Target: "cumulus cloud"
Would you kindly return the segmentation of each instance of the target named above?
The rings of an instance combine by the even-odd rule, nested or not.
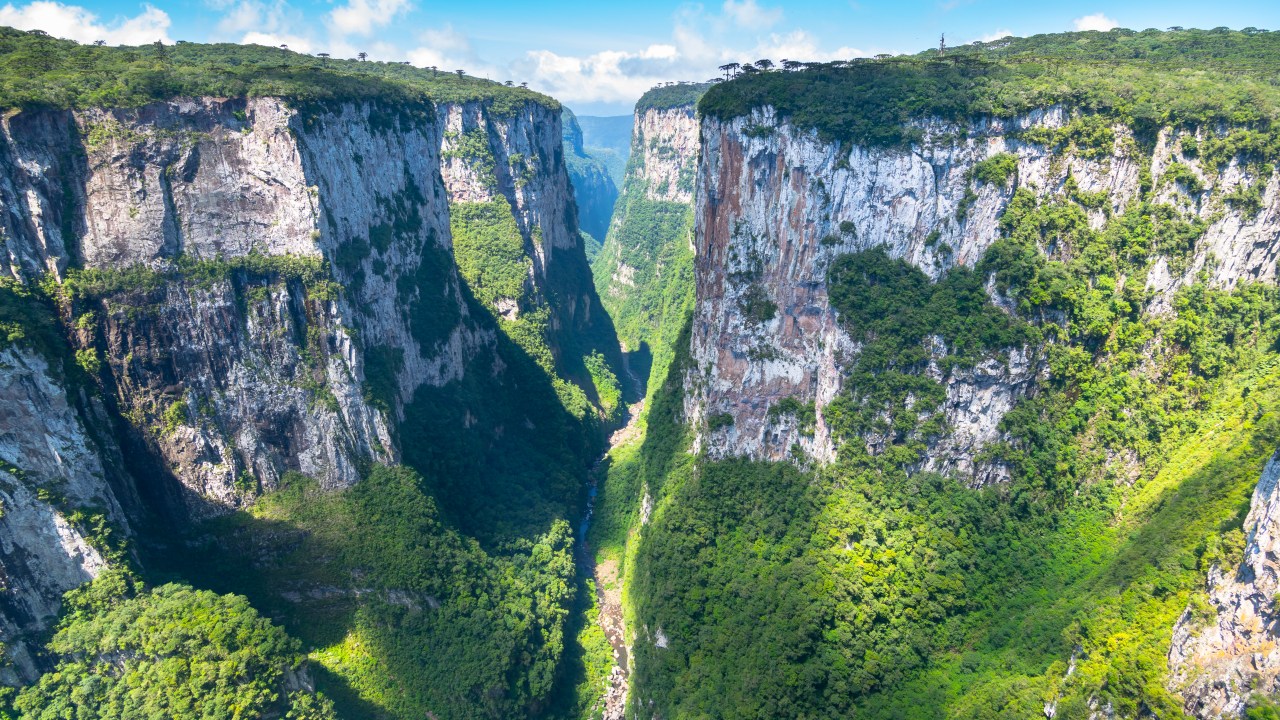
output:
[[[224,3],[218,6],[226,12],[215,28],[216,36],[228,37],[244,33],[269,34],[289,34],[290,27],[306,27],[304,17],[298,12],[294,10],[283,0],[276,0],[270,3],[259,0],[239,0],[238,2]]]
[[[752,62],[758,59],[816,61],[853,58],[868,55],[861,49],[846,47],[824,50],[813,36],[804,30],[768,31],[781,20],[781,11],[762,9],[752,0],[728,0],[716,14],[696,5],[685,6],[676,16],[670,42],[655,43],[637,50],[609,50],[582,56],[563,55],[549,50],[532,50],[512,68],[516,76],[530,81],[531,86],[570,103],[629,103],[654,85],[673,80],[703,80],[721,75],[718,66],[730,62]]]
[[[463,69],[470,75],[504,81],[510,73],[489,63],[478,55],[469,38],[449,25],[439,28],[429,29],[421,33],[419,37],[422,44],[410,50],[406,57],[416,67],[436,67],[444,71]]]
[[[1106,32],[1118,26],[1116,22],[1101,12],[1085,16],[1074,20],[1074,29],[1078,31],[1097,31]]]
[[[241,44],[253,44],[274,47],[284,45],[295,52],[310,53],[316,51],[318,47],[313,39],[301,36],[273,33],[249,32],[244,34],[240,40]]]
[[[986,43],[991,42],[1015,35],[1010,29],[1000,29],[979,37],[976,41]]]
[[[755,29],[765,29],[775,26],[782,18],[782,10],[778,8],[763,8],[754,0],[726,0],[723,5],[723,15],[739,27]]]
[[[330,13],[329,22],[334,31],[343,35],[369,36],[375,29],[386,26],[398,15],[408,10],[410,6],[409,0],[350,0],[347,4],[337,7]]]
[[[391,43],[367,37],[409,7],[408,0],[354,0],[333,10],[322,25],[312,22],[304,12],[294,7],[286,0],[205,0],[212,6],[224,12],[215,29],[212,39],[273,46],[287,45],[290,50],[305,53],[328,53],[335,57],[353,58],[360,52],[366,52],[372,59],[397,60],[406,57],[402,49]],[[354,22],[350,15],[361,8],[368,8],[371,12]]]
[[[84,44],[102,40],[112,45],[138,45],[152,43],[158,40],[171,43],[168,32],[171,22],[167,13],[150,5],[144,5],[142,13],[133,17],[118,18],[105,23],[94,13],[83,7],[45,0],[39,0],[23,6],[7,4],[0,8],[0,24],[24,30],[42,30],[55,37],[71,39]]]

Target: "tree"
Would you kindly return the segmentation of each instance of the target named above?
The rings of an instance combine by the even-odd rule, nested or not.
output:
[[[462,69],[458,69],[454,71],[458,76],[460,78],[464,77],[465,73],[466,72]]]
[[[528,87],[528,83],[526,82],[521,82],[520,85],[521,88],[526,88]]]
[[[359,52],[357,55],[358,60],[360,61],[364,61],[368,58],[366,57],[368,56],[366,52]]]
[[[725,75],[726,79],[736,75],[741,67],[740,63],[732,62],[718,67]]]
[[[802,62],[784,59],[781,63],[784,69],[789,71],[793,71],[800,68],[805,64]]]
[[[331,54],[321,52],[316,55],[321,58],[323,64],[327,64],[327,61]]]
[[[104,40],[98,39],[100,40],[94,40],[93,45],[97,47],[101,47],[106,45],[106,41]]]
[[[508,87],[512,87],[514,84],[512,80],[508,80],[503,84]]]
[[[755,67],[762,71],[767,71],[771,69],[774,65],[772,61],[768,59],[761,59],[756,61]]]

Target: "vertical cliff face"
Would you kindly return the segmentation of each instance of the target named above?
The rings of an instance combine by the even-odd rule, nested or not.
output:
[[[616,323],[622,344],[633,354],[633,370],[656,381],[660,385],[670,359],[670,348],[688,309],[692,287],[691,262],[693,180],[697,167],[699,122],[695,107],[703,86],[687,86],[693,89],[676,98],[666,98],[661,88],[649,92],[637,103],[631,151],[625,182],[604,247],[593,264],[599,294]]]
[[[583,131],[573,113],[566,108],[562,113],[565,163],[574,192],[578,213],[578,221],[582,230],[590,235],[598,244],[606,237],[615,202],[618,196],[618,190],[604,162],[591,154],[584,146]]]
[[[28,111],[5,116],[0,139],[0,268],[9,283],[43,284],[61,316],[79,386],[36,354],[9,347],[0,359],[0,391],[6,398],[0,448],[5,514],[0,520],[3,568],[9,593],[0,620],[15,665],[4,681],[32,680],[40,669],[24,642],[55,617],[62,593],[91,578],[114,559],[97,517],[127,536],[131,519],[155,510],[178,527],[251,504],[293,470],[315,478],[321,489],[349,488],[375,465],[432,461],[432,453],[466,455],[468,483],[477,467],[508,460],[482,450],[538,433],[564,457],[585,449],[598,418],[617,406],[617,340],[592,286],[564,162],[557,105],[525,100],[495,110],[492,102],[360,101],[305,103],[274,98],[196,99],[154,103],[130,110]],[[529,493],[571,503],[581,471],[562,456],[553,481],[526,467]],[[519,402],[557,402],[565,407],[518,411]],[[448,500],[464,506],[482,491],[458,491]],[[129,477],[116,443],[137,456]]]
[[[57,615],[63,593],[97,576],[107,565],[109,532],[127,538],[131,528],[117,494],[121,492],[126,503],[136,503],[126,488],[113,481],[109,473],[119,473],[119,451],[111,441],[110,425],[100,401],[81,390],[70,396],[66,391],[65,377],[47,357],[28,347],[13,345],[0,350],[0,528],[0,635],[5,643],[8,663],[0,673],[0,682],[12,685],[38,676],[35,654],[43,631]]]
[[[1277,615],[1276,598],[1280,585],[1280,478],[1280,460],[1274,455],[1261,472],[1243,527],[1246,541],[1243,560],[1236,566],[1211,568],[1207,581],[1208,605],[1188,608],[1175,626],[1169,656],[1172,684],[1186,699],[1185,712],[1201,719],[1242,716],[1251,693],[1273,696],[1280,687],[1280,654],[1275,641]]]
[[[649,200],[692,203],[699,150],[698,121],[695,101],[671,107],[644,107],[643,100],[637,109],[631,163],[636,169],[634,176],[643,180],[645,195]]]
[[[104,357],[120,410],[155,446],[187,490],[196,513],[204,501],[235,507],[294,468],[333,488],[353,484],[363,462],[394,462],[398,456],[389,426],[418,387],[457,381],[472,356],[492,352],[493,334],[472,322],[451,259],[450,206],[500,203],[519,233],[516,262],[529,266],[518,297],[494,297],[500,315],[554,306],[547,323],[553,351],[575,353],[608,334],[582,258],[554,111],[535,102],[499,119],[480,102],[433,107],[352,103],[296,109],[280,99],[171,101],[130,111],[22,114],[6,120],[6,264],[12,275],[30,280],[43,271],[69,277],[78,340]],[[580,371],[573,379],[588,385],[591,377]],[[583,366],[577,355],[567,374]]]
[[[702,426],[699,442],[715,457],[742,455],[759,459],[784,459],[797,448],[818,461],[832,459],[836,445],[822,411],[844,388],[846,368],[861,349],[841,326],[828,296],[826,272],[835,257],[880,246],[936,279],[951,266],[974,266],[1002,232],[1000,220],[1018,188],[1041,198],[1070,191],[1106,198],[1087,212],[1095,229],[1136,201],[1146,181],[1130,132],[1118,124],[1102,156],[1064,155],[1025,138],[1064,127],[1071,117],[1056,107],[1010,119],[958,126],[923,122],[924,141],[908,149],[850,146],[824,141],[763,109],[747,117],[705,120],[697,199],[696,300],[692,351],[696,370],[687,376],[687,413]],[[934,364],[928,373],[945,386],[946,396],[939,409],[947,430],[933,438],[922,468],[958,474],[980,485],[1006,476],[1002,466],[979,461],[983,448],[1001,439],[999,420],[1045,373],[1037,348],[1012,348],[977,365],[942,371]],[[1167,312],[1174,291],[1204,269],[1219,286],[1231,287],[1240,279],[1273,279],[1277,201],[1273,178],[1258,214],[1226,211],[1203,195],[1188,203],[1173,182],[1162,184],[1157,199],[1177,204],[1208,226],[1190,258],[1175,273],[1161,260],[1148,278],[1151,313]],[[1190,162],[1173,133],[1164,130],[1155,141],[1149,172],[1158,179],[1174,161]],[[769,409],[788,398],[815,403],[817,421],[810,428]],[[1256,173],[1234,162],[1212,181],[1222,191],[1255,183]],[[1007,155],[1013,165],[1000,183],[975,180],[975,169],[986,160]],[[866,437],[873,452],[880,440]]]
[[[578,223],[573,191],[566,168],[559,111],[541,104],[529,103],[510,116],[495,116],[478,103],[441,105],[444,130],[441,168],[450,209],[454,251],[463,277],[478,300],[502,320],[513,324],[503,329],[549,372],[572,383],[607,415],[619,409],[615,396],[621,389],[607,377],[621,368],[613,326],[595,293]]]

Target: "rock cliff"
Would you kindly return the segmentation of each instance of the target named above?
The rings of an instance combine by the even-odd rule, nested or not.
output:
[[[924,140],[908,148],[869,147],[822,140],[816,132],[799,129],[767,107],[733,119],[704,118],[696,204],[696,308],[691,349],[697,370],[688,376],[687,415],[703,424],[699,442],[715,457],[742,455],[773,460],[789,457],[796,446],[820,462],[832,458],[836,447],[821,411],[842,390],[848,362],[860,349],[839,324],[827,296],[826,271],[835,256],[879,246],[936,279],[954,265],[974,266],[1001,233],[1000,219],[1019,187],[1042,198],[1067,192],[1092,193],[1106,199],[1088,212],[1095,229],[1139,198],[1146,175],[1130,130],[1120,125],[1111,128],[1115,139],[1098,155],[1063,153],[1029,139],[1065,127],[1073,118],[1059,106],[1012,118],[961,124],[919,122]],[[981,449],[1001,439],[998,422],[1020,397],[1031,391],[1044,371],[1036,348],[1009,348],[1006,361],[994,360],[936,375],[947,389],[941,409],[948,430],[936,438],[921,467],[956,473],[979,485],[1005,476],[998,464],[980,462]],[[1257,214],[1235,212],[1204,193],[1188,201],[1173,182],[1160,183],[1159,198],[1178,204],[1208,226],[1190,258],[1175,272],[1162,260],[1148,278],[1150,313],[1167,313],[1173,292],[1204,269],[1219,286],[1232,287],[1238,279],[1274,279],[1278,207],[1275,177],[1261,177],[1267,191]],[[1159,179],[1173,163],[1192,164],[1175,133],[1165,129],[1154,142],[1149,173]],[[768,411],[785,398],[816,402],[817,420],[811,432]],[[1223,192],[1255,183],[1256,173],[1236,161],[1206,183]],[[1005,182],[979,182],[973,177],[977,165],[1006,153],[1015,164]],[[777,307],[770,318],[749,312],[753,303]]]
[[[46,627],[63,592],[91,577],[109,560],[69,513],[86,506],[127,533],[130,524],[117,495],[135,496],[138,488],[177,526],[251,503],[292,470],[317,478],[322,488],[350,487],[373,465],[400,462],[403,418],[424,388],[447,390],[462,380],[501,389],[507,370],[499,320],[536,316],[536,346],[550,352],[544,368],[588,425],[601,410],[598,367],[620,366],[613,329],[594,292],[574,214],[556,103],[528,100],[495,111],[492,102],[358,101],[317,103],[262,97],[177,99],[131,109],[33,110],[6,115],[0,128],[0,273],[15,282],[48,288],[89,388],[81,390],[49,371],[41,357],[6,349],[0,363],[6,421],[1,445],[6,513],[0,521],[9,594],[1,619],[18,676],[30,680],[35,668],[18,639]],[[484,291],[455,266],[454,234],[475,229],[461,211],[497,203],[515,241],[519,296],[477,303]],[[103,465],[121,466],[113,435],[151,458],[156,477],[108,477]],[[487,402],[472,391],[455,393],[459,404]],[[88,411],[103,441],[89,436],[82,415]],[[58,503],[41,489],[56,481]],[[589,368],[583,360],[594,353],[605,359]]]
[[[662,102],[665,88],[653,89],[637,102],[631,153],[623,189],[616,206],[608,237],[594,264],[598,292],[616,324],[624,347],[633,354],[633,369],[647,377],[651,367],[657,384],[661,384],[669,358],[665,357],[684,319],[692,288],[691,265],[693,184],[699,153],[696,102],[704,87],[696,86],[672,102]]]
[[[583,231],[589,234],[598,242],[602,242],[607,233],[615,202],[618,196],[618,190],[604,162],[592,155],[584,146],[583,131],[572,111],[565,109],[562,116],[566,165],[574,191],[578,212],[578,221]]]
[[[1280,582],[1280,456],[1273,456],[1260,475],[1243,528],[1246,541],[1243,559],[1237,567],[1212,567],[1207,580],[1207,606],[1190,606],[1175,625],[1169,656],[1171,683],[1186,698],[1185,712],[1199,718],[1237,717],[1243,714],[1251,693],[1273,696],[1280,688],[1280,652],[1276,639],[1278,634],[1276,602]]]
[[[12,345],[0,351],[0,508],[0,585],[0,629],[10,663],[0,673],[0,682],[11,684],[37,676],[36,655],[44,628],[57,616],[62,594],[97,576],[107,565],[109,533],[127,536],[131,529],[117,492],[129,503],[137,502],[111,475],[119,472],[119,450],[110,439],[110,426],[100,400],[83,391],[68,393],[64,378],[46,357],[30,349]]]

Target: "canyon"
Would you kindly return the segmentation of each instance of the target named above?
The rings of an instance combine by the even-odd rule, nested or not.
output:
[[[276,54],[340,90],[152,97],[132,104],[17,105],[0,120],[0,596],[1,713],[46,704],[86,653],[67,649],[81,622],[160,598],[225,598],[289,638],[253,717],[284,717],[319,702],[316,717],[1236,717],[1271,709],[1280,663],[1275,649],[1280,448],[1277,263],[1280,259],[1279,97],[1256,67],[1232,58],[1280,58],[1272,33],[1116,31],[979,43],[943,59],[934,55],[757,68],[717,83],[666,83],[639,98],[622,182],[570,110],[548,96],[463,75]],[[89,661],[112,682],[146,682],[112,664],[181,661],[181,652],[103,649]],[[1187,97],[1202,74],[1226,89],[1211,102],[1164,103],[1162,92]],[[182,45],[171,62],[205,68],[202,47]],[[255,49],[225,49],[242,65],[266,64]],[[11,30],[0,43],[46,42]]]

